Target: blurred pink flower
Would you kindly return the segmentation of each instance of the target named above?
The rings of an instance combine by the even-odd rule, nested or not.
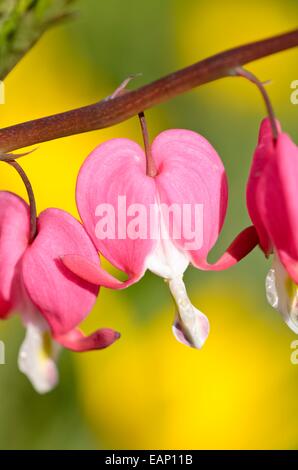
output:
[[[82,278],[92,283],[116,289],[127,287],[140,279],[147,269],[165,279],[168,283],[177,308],[173,331],[177,339],[183,343],[196,348],[202,347],[209,333],[209,323],[207,317],[192,305],[188,297],[183,280],[183,275],[189,263],[201,269],[224,269],[234,264],[249,252],[257,243],[256,229],[250,227],[241,233],[218,262],[213,265],[208,264],[207,255],[217,240],[225,218],[228,196],[226,174],[220,157],[206,139],[192,131],[176,129],[163,132],[154,141],[150,149],[156,166],[156,175],[153,177],[146,175],[146,156],[138,144],[127,139],[112,139],[97,147],[85,161],[78,176],[76,196],[78,209],[84,225],[99,252],[117,268],[127,274],[128,278],[125,282],[121,282],[101,268],[98,263],[74,253],[68,253],[62,258],[67,267]],[[181,208],[187,206],[191,213],[191,220],[175,219],[169,225],[165,220],[165,207],[169,208],[177,206]],[[98,216],[102,214],[103,206],[108,212],[106,220],[107,226],[112,220],[117,230],[112,228],[103,233],[103,225],[98,226]],[[119,208],[119,201],[124,198],[129,209],[124,220]],[[193,234],[195,238],[199,229],[202,233],[200,243],[194,246],[186,234]],[[139,236],[128,236],[126,229],[132,222],[139,231]],[[203,209],[202,214],[201,225],[197,227],[197,214],[196,209],[199,205]],[[155,233],[153,237],[144,232],[140,225],[150,225],[150,234]]]
[[[60,256],[67,251],[79,253],[91,262],[98,261],[97,253],[89,237],[80,223],[69,214],[59,209],[48,209],[41,213],[38,219],[38,233],[33,242],[29,244],[29,230],[30,226],[29,207],[22,199],[12,193],[0,191],[0,318],[5,319],[13,310],[18,310],[27,329],[26,336],[19,354],[19,367],[29,378],[38,392],[45,393],[54,387],[58,378],[55,362],[60,345],[75,351],[84,351],[92,349],[100,349],[110,345],[119,337],[118,333],[108,329],[99,330],[87,337],[76,327],[90,311],[98,295],[98,287],[88,283],[67,270],[61,261]]]
[[[294,332],[298,334],[298,292],[297,288],[298,280],[298,208],[297,204],[298,188],[298,148],[292,141],[289,136],[281,131],[278,122],[278,139],[274,141],[269,119],[265,118],[261,124],[258,143],[254,156],[247,187],[247,204],[249,213],[259,235],[261,248],[267,257],[273,252],[273,265],[266,278],[266,290],[269,303],[281,313],[285,321]]]

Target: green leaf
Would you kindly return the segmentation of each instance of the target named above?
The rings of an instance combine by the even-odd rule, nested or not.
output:
[[[76,0],[0,0],[0,78],[2,81],[24,55],[36,42],[47,29],[54,24],[74,13],[72,7]]]

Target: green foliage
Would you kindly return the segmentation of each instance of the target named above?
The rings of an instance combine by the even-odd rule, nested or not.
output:
[[[23,56],[35,43],[46,30],[52,25],[69,16],[72,11],[72,6],[75,0],[0,0],[0,79],[4,79],[6,76]]]

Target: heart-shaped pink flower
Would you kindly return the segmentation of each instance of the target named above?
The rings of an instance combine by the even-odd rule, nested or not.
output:
[[[146,174],[146,155],[139,145],[129,139],[115,139],[107,141],[95,149],[83,164],[78,177],[76,195],[78,209],[84,225],[99,252],[117,268],[125,272],[129,278],[124,282],[120,282],[95,263],[75,253],[67,253],[62,259],[68,268],[89,282],[116,289],[127,287],[141,278],[147,269],[164,278],[168,283],[177,307],[176,317],[173,330],[177,340],[193,347],[200,348],[208,337],[209,323],[205,315],[192,305],[187,295],[183,281],[183,274],[189,263],[201,269],[224,269],[234,264],[249,252],[257,243],[256,231],[252,226],[241,233],[218,262],[212,265],[207,262],[207,255],[217,240],[224,221],[228,199],[227,180],[223,164],[217,153],[207,140],[195,132],[177,129],[164,131],[154,140],[151,149],[156,168],[156,175],[152,177]]]
[[[298,333],[298,213],[296,197],[297,193],[298,171],[298,148],[293,142],[288,135],[282,132],[278,122],[278,138],[274,140],[269,119],[265,118],[261,124],[258,143],[254,156],[247,187],[247,205],[250,216],[258,232],[261,248],[268,257],[272,252],[274,256],[273,265],[268,274],[266,281],[266,290],[269,303],[281,313],[285,321],[294,332]]]
[[[41,213],[38,219],[38,234],[30,245],[29,240],[30,218],[28,205],[19,197],[11,193],[0,191],[0,318],[6,318],[13,310],[18,310],[27,329],[27,333],[19,355],[19,365],[21,370],[26,373],[37,390],[42,393],[51,389],[57,382],[57,373],[55,361],[59,344],[74,351],[84,351],[92,349],[100,349],[111,345],[120,335],[109,328],[99,330],[86,337],[77,327],[90,311],[95,302],[98,292],[98,287],[83,280],[68,270],[61,261],[61,256],[66,252],[76,252],[91,262],[98,262],[97,251],[81,224],[69,214],[59,209],[48,209]]]

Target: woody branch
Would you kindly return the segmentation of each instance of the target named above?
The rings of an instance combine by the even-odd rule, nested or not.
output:
[[[0,151],[4,153],[43,142],[112,126],[140,113],[145,110],[201,85],[233,74],[235,68],[272,54],[298,46],[298,29],[290,32],[228,50],[215,55],[163,77],[153,82],[134,90],[121,94],[115,98],[105,99],[94,104],[58,114],[14,125],[0,130]]]

